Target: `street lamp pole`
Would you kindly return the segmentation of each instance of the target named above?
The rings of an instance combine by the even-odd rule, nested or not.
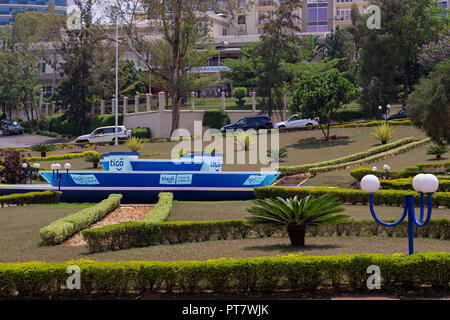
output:
[[[118,46],[119,48],[118,41],[119,41],[118,36],[118,20],[116,20],[116,44],[115,42],[116,49],[116,78],[115,89],[116,93],[115,106],[115,144],[117,147],[118,143],[118,98],[119,100],[118,93],[118,67],[119,69],[118,62]]]

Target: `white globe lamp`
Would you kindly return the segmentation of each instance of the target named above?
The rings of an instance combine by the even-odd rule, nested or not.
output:
[[[422,192],[426,194],[431,194],[437,191],[437,190],[439,186],[439,182],[435,175],[429,174],[425,174],[419,181]]]
[[[416,175],[413,179],[412,183],[413,187],[414,190],[420,193],[422,190],[421,189],[422,185],[421,181],[425,175],[426,174],[419,173],[421,174]]]
[[[363,177],[360,184],[363,191],[368,194],[373,194],[377,192],[379,190],[380,186],[380,182],[378,178],[374,175],[367,175]]]

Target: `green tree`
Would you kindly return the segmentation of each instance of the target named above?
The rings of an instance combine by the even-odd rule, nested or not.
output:
[[[246,210],[250,213],[245,217],[247,225],[267,225],[275,227],[286,226],[292,246],[301,247],[305,246],[305,236],[307,227],[320,226],[326,224],[335,224],[343,221],[347,219],[348,215],[337,215],[337,213],[343,212],[345,209],[341,207],[342,203],[336,198],[328,194],[318,197],[310,196],[300,199],[295,198],[284,199],[280,197],[261,200],[261,199],[253,201],[257,206]]]
[[[11,118],[12,114],[19,104],[21,99],[21,85],[19,76],[20,68],[18,62],[17,55],[13,52],[8,50],[6,51],[0,52],[0,105],[3,113],[6,114],[7,118]]]
[[[436,65],[434,69],[427,77],[422,79],[412,94],[408,97],[407,104],[408,113],[416,126],[424,130],[429,137],[437,144],[441,146],[450,143],[450,79],[448,76],[450,73],[450,60],[446,60]]]
[[[61,71],[64,77],[58,88],[58,104],[67,110],[65,114],[69,120],[80,124],[81,133],[84,134],[87,128],[87,114],[90,110],[93,97],[92,87],[95,82],[92,72],[94,64],[94,54],[100,43],[100,39],[97,33],[99,29],[93,25],[92,14],[92,0],[75,0],[75,4],[79,7],[81,15],[81,29],[65,29],[67,36],[60,44],[57,49],[63,61],[61,65]]]
[[[190,0],[114,0],[107,3],[108,7],[105,11],[108,16],[119,22],[124,44],[132,51],[147,68],[154,78],[165,87],[172,98],[172,132],[179,127],[181,100],[190,89],[191,78],[201,82],[205,79],[195,68],[202,66],[207,55],[199,51],[205,48],[209,35],[210,26],[207,22],[207,12],[212,7],[217,7],[217,1]],[[227,1],[227,11],[231,19],[238,6],[237,1]],[[160,34],[161,38],[155,40],[154,34]]]
[[[350,68],[350,64],[354,56],[355,46],[352,35],[347,31],[336,26],[336,29],[331,32],[327,34],[323,42],[318,45],[318,51],[325,57],[331,60],[334,59],[340,59],[337,66],[340,72],[346,71]]]
[[[308,118],[320,117],[320,128],[324,134],[325,140],[329,140],[330,134],[330,125],[337,111],[341,109],[343,105],[347,104],[355,100],[359,95],[359,93],[352,83],[351,83],[336,71],[332,71],[326,73],[316,74],[300,82],[299,86],[294,95],[292,101],[289,105],[289,109],[293,112],[302,114],[303,117]]]

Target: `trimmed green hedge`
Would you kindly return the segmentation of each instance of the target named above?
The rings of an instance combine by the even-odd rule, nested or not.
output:
[[[54,115],[48,117],[48,128],[39,128],[42,130],[54,132],[73,136],[77,136],[81,134],[81,127],[80,122],[74,121],[69,121],[64,113],[60,114]],[[87,119],[86,132],[89,133],[95,130],[96,128],[106,126],[113,126],[115,123],[115,114],[108,114],[104,115],[89,116]],[[119,114],[119,125],[123,124],[123,114]]]
[[[134,137],[147,139],[151,138],[151,133],[150,128],[143,128],[137,127],[139,128],[135,128],[131,129],[131,135]]]
[[[99,153],[96,151],[87,151],[83,152],[77,153],[72,153],[68,154],[55,156],[39,157],[29,157],[25,158],[26,160],[31,161],[44,161],[42,162],[49,161],[57,161],[68,160],[72,159],[83,158],[88,154],[93,154],[97,155]]]
[[[63,193],[59,191],[48,190],[50,191],[38,192],[22,193],[0,196],[0,203],[2,207],[6,204],[14,204],[19,205],[34,204],[57,203],[60,195]]]
[[[347,156],[331,160],[308,164],[295,166],[283,167],[278,168],[282,175],[290,175],[307,172],[309,169],[316,168],[327,167],[340,164],[345,164],[354,161],[367,158],[367,157],[381,153],[403,145],[412,143],[415,141],[414,137],[406,137],[408,138],[401,139],[391,143],[375,147],[363,152],[360,152]]]
[[[276,227],[264,225],[252,226],[246,225],[244,218],[234,220],[200,221],[189,221],[158,223],[129,222],[92,229],[83,230],[83,236],[88,243],[90,252],[93,253],[137,247],[144,247],[155,245],[174,244],[215,240],[221,240],[274,237],[288,237],[286,227]],[[318,227],[307,227],[307,236],[330,236],[334,235],[341,236],[372,236],[381,235],[406,237],[408,233],[408,226],[406,222],[394,227],[384,227],[373,220],[349,220],[349,221],[331,225],[325,225]],[[415,236],[430,237],[441,239],[450,239],[450,219],[433,219],[424,227],[414,227]]]
[[[30,262],[24,263],[8,263],[0,264],[0,295],[5,296],[17,295],[21,296],[58,294],[81,295],[91,294],[122,294],[146,292],[172,292],[189,293],[204,292],[225,293],[259,292],[270,293],[280,290],[299,290],[310,291],[322,287],[336,290],[367,291],[367,268],[372,265],[379,266],[381,271],[381,285],[380,292],[402,291],[431,285],[434,290],[448,290],[450,277],[450,252],[430,252],[425,254],[404,255],[366,254],[330,256],[309,256],[293,255],[278,257],[270,257],[235,259],[222,259],[203,261],[183,261],[171,262],[149,261],[135,261],[113,262],[80,260],[61,263]],[[81,273],[81,290],[67,290],[67,268],[72,265],[80,266]]]
[[[386,180],[384,179],[380,180],[381,186],[386,189],[405,190],[414,190],[412,184],[412,182],[413,178],[401,178],[403,179],[398,179]],[[438,191],[443,192],[450,192],[450,180],[439,180],[439,186]]]
[[[156,205],[149,212],[143,219],[144,222],[165,222],[169,216],[171,212],[173,204],[173,194],[168,192],[161,192],[158,196],[159,199]]]
[[[367,127],[378,126],[386,123],[386,121],[384,120],[378,120],[376,121],[356,122],[342,124],[336,125],[332,125],[333,128],[340,128],[359,127]],[[411,120],[407,119],[405,120],[393,120],[389,121],[389,125],[412,125],[412,124]]]
[[[342,201],[346,203],[356,204],[360,203],[364,205],[369,202],[369,195],[365,194],[362,190],[336,188],[324,187],[292,188],[286,187],[258,187],[254,189],[255,196],[260,199],[277,197],[290,198],[295,196],[302,197],[309,195],[319,196],[327,193],[336,196]],[[418,205],[420,200],[417,192],[405,190],[379,190],[374,196],[374,205],[389,205],[404,206],[404,195],[416,195],[415,200]],[[450,208],[450,192],[437,192],[432,195],[433,203],[434,207],[442,206]]]
[[[119,207],[122,196],[121,194],[112,194],[107,198],[96,205],[82,210],[57,220],[46,226],[40,229],[40,236],[43,243],[49,245],[59,244],[77,232],[87,227],[93,223],[99,220],[118,207]]]
[[[210,109],[204,111],[203,120],[202,125],[208,127],[218,129],[225,125],[230,124],[230,120],[227,113],[224,110],[220,109]]]

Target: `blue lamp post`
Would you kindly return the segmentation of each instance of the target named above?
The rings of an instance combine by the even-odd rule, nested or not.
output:
[[[381,178],[384,179],[389,179],[389,172],[391,169],[389,165],[385,164],[383,167],[384,172],[381,173]],[[377,171],[378,170],[377,167],[372,167],[372,171],[374,172],[374,175]]]
[[[386,105],[385,116],[386,124],[388,124],[388,115],[390,112],[391,108],[390,104],[388,104]],[[378,108],[381,113],[382,111],[382,106],[379,106]]]
[[[61,169],[61,165],[57,163],[51,165],[51,169],[53,172],[53,180],[55,180],[55,176],[56,174],[56,179],[58,183],[58,191],[60,191],[62,178],[62,173],[58,171]],[[64,166],[64,169],[66,170],[67,174],[71,167],[71,165],[70,163],[66,163]]]
[[[24,170],[24,174],[25,176],[29,176],[30,182],[31,185],[32,183],[32,178],[35,176],[37,176],[39,171],[40,165],[39,163],[34,163],[32,168],[28,168],[28,164],[23,162],[22,167]]]
[[[412,184],[415,191],[419,192],[420,196],[420,213],[419,220],[417,220],[415,212],[414,195],[410,195],[404,196],[404,210],[402,216],[398,221],[391,223],[384,222],[377,217],[374,210],[374,194],[380,189],[380,180],[374,175],[365,175],[361,181],[361,188],[365,193],[369,194],[369,201],[370,211],[374,220],[384,226],[391,227],[398,225],[408,216],[408,231],[409,253],[410,255],[414,253],[414,242],[413,244],[414,237],[413,228],[414,224],[420,227],[425,226],[430,221],[432,208],[432,195],[438,188],[439,184],[438,180],[434,175],[428,174],[417,174],[413,180]],[[425,194],[427,195],[427,218],[423,221],[425,209],[424,210]]]

